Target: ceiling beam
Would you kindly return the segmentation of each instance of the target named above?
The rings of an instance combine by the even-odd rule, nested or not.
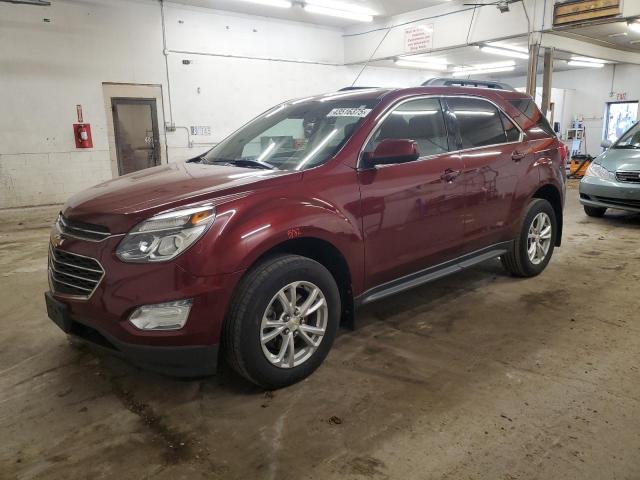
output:
[[[640,64],[640,53],[631,52],[615,48],[606,47],[589,42],[551,33],[543,33],[541,37],[541,47],[550,48],[583,56],[597,58],[614,62]]]

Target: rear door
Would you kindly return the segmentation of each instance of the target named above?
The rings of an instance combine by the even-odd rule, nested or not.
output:
[[[521,131],[508,116],[488,100],[475,97],[452,97],[446,99],[447,107],[457,127],[456,140],[463,164],[463,171],[459,179],[464,188],[465,202],[464,233],[464,252],[468,253],[509,239],[509,223],[512,204],[519,180],[524,174],[531,162],[527,158],[530,154],[523,148]]]
[[[412,139],[418,143],[421,155],[419,159],[413,162],[384,165],[358,172],[362,202],[363,229],[365,237],[365,258],[367,274],[367,288],[374,287],[452,258],[458,255],[463,234],[464,190],[456,179],[463,167],[459,155],[450,153],[448,134],[440,100],[436,98],[420,98],[403,102],[388,113],[384,120],[377,126],[363,151],[370,152],[384,139]]]

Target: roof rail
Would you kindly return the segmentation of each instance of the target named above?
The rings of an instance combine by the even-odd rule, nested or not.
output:
[[[340,89],[337,91],[349,91],[354,90],[371,89],[375,89],[380,87],[375,87],[355,86],[348,86]]]
[[[470,79],[463,79],[455,78],[441,77],[439,78],[432,78],[423,83],[422,86],[452,86],[475,87],[516,91],[511,85],[505,83],[493,81]]]

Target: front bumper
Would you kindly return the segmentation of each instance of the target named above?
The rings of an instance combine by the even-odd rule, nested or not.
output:
[[[68,324],[61,325],[49,311],[49,316],[66,332],[107,352],[118,355],[146,368],[163,373],[178,376],[201,376],[215,373],[222,327],[226,310],[234,288],[242,273],[196,276],[188,272],[177,262],[150,264],[128,264],[120,261],[114,254],[119,236],[98,242],[67,239],[51,248],[93,258],[103,266],[104,275],[91,295],[86,298],[78,298],[58,292],[47,292],[47,297],[63,305]],[[192,298],[193,302],[186,324],[180,330],[148,331],[139,330],[129,322],[129,316],[139,306],[173,301]]]
[[[123,358],[146,369],[168,375],[183,377],[196,377],[216,374],[219,345],[197,346],[167,346],[163,347],[139,345],[123,342],[102,331],[78,321],[69,313],[67,305],[56,300],[51,292],[46,292],[45,297],[50,317],[65,333],[95,349]],[[61,311],[55,313],[50,310],[57,308]]]
[[[583,177],[579,185],[580,203],[587,206],[602,208],[611,208],[640,213],[640,183],[622,182],[601,179],[596,177]]]

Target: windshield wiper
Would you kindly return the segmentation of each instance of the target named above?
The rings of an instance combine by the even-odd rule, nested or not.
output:
[[[616,149],[640,149],[640,146],[634,145],[628,144],[630,145],[617,145],[612,148]]]
[[[271,170],[276,169],[276,167],[268,163],[246,158],[236,159],[231,159],[217,158],[209,160],[204,157],[201,157],[204,163],[213,164],[218,164],[235,165],[243,167],[252,168],[256,168],[267,169]]]

